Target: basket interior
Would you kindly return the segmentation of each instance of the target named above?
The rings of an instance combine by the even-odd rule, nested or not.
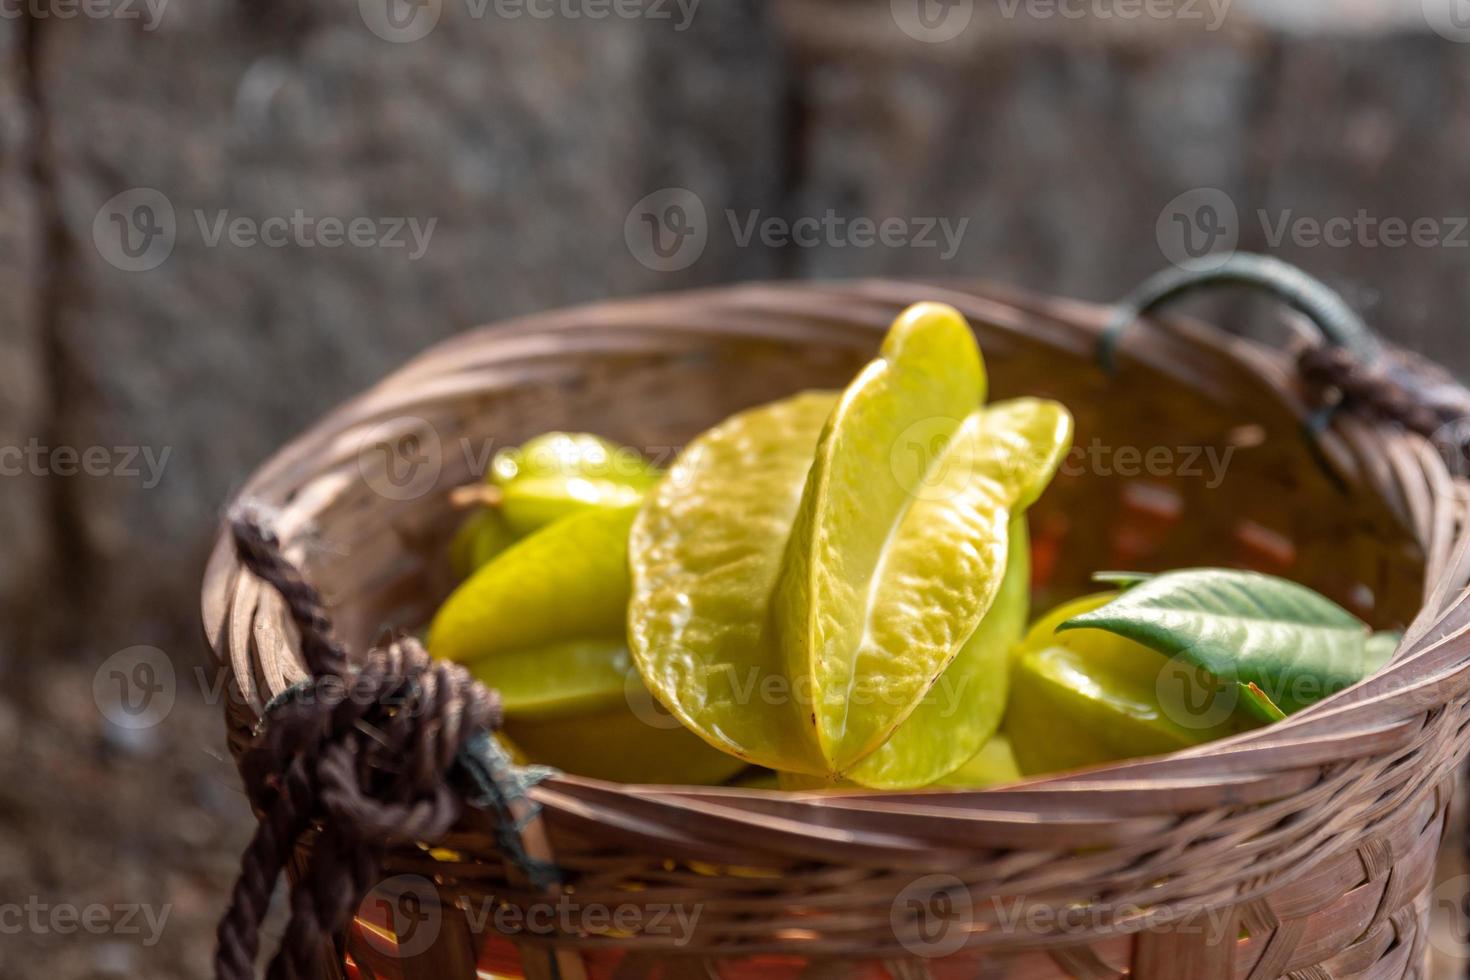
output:
[[[840,388],[875,354],[885,328],[905,305],[925,298],[953,302],[977,329],[995,400],[1029,393],[1062,400],[1076,416],[1076,450],[1031,515],[1037,606],[1091,589],[1096,570],[1245,565],[1286,576],[1324,592],[1380,628],[1405,627],[1421,610],[1436,616],[1457,602],[1470,560],[1454,551],[1464,495],[1426,443],[1343,413],[1316,435],[1306,429],[1318,412],[1294,384],[1287,356],[1184,321],[1138,324],[1125,339],[1116,375],[1099,369],[1094,352],[1109,311],[982,287],[866,282],[741,287],[559,311],[467,334],[430,351],[324,420],[266,464],[243,492],[277,507],[282,540],[330,605],[341,640],[361,651],[391,632],[421,627],[452,587],[446,546],[461,517],[450,501],[455,488],[479,479],[495,450],[553,429],[592,431],[665,460],[692,437],[733,412],[808,388]],[[1265,745],[1253,733],[1184,753],[978,791],[892,793],[881,800],[695,787],[635,786],[560,776],[535,787],[549,851],[587,903],[668,887],[711,902],[694,953],[785,952],[797,932],[812,957],[894,952],[893,901],[915,873],[961,870],[969,887],[1067,908],[1101,901],[1106,913],[1145,908],[1162,923],[1195,901],[1243,915],[1236,974],[1274,975],[1320,963],[1377,963],[1375,975],[1402,976],[1422,952],[1422,913],[1463,725],[1463,691],[1451,685],[1456,654],[1438,634],[1358,690],[1373,698],[1286,722]],[[235,569],[228,539],[222,539],[205,582],[204,621],[215,651],[230,659],[244,698],[226,708],[236,752],[249,745],[259,704],[303,676],[280,599]],[[993,931],[975,939],[1012,957],[1016,976],[1115,975],[1131,960],[1144,976],[1211,975],[1168,965],[1211,961],[1225,946],[1185,950],[1167,930],[1133,936],[1110,918],[1083,947],[1069,941],[1042,952],[1034,935]],[[395,849],[390,869],[429,875],[447,903],[487,895],[534,900],[499,852],[493,814],[472,807],[442,853]],[[468,934],[435,945],[438,966],[480,956],[480,939]],[[780,871],[782,888],[713,872],[726,864]],[[813,920],[809,898],[832,914]]]
[[[1146,571],[1205,565],[1250,567],[1292,578],[1325,593],[1379,628],[1403,627],[1419,609],[1424,584],[1424,550],[1393,502],[1355,465],[1336,434],[1309,435],[1280,357],[1253,345],[1215,338],[1216,347],[1169,343],[1145,345],[1155,358],[1130,358],[1111,376],[1094,363],[1085,320],[1019,310],[1003,320],[969,310],[985,355],[993,400],[1027,394],[1056,398],[1071,408],[1077,423],[1074,449],[1051,487],[1031,512],[1037,607],[1089,590],[1091,574],[1104,568]],[[704,309],[697,330],[601,317],[594,311],[573,320],[473,334],[425,357],[366,397],[374,424],[341,431],[337,450],[356,448],[354,466],[323,472],[293,495],[315,499],[316,546],[306,554],[310,576],[327,592],[348,642],[368,645],[387,631],[421,627],[452,587],[445,553],[459,516],[449,502],[450,489],[479,479],[495,450],[555,429],[596,432],[666,462],[690,438],[734,412],[808,388],[840,388],[876,351],[886,313],[838,324]],[[409,500],[384,497],[371,448],[395,452],[405,436],[440,461],[433,488]],[[677,320],[677,304],[662,315]]]

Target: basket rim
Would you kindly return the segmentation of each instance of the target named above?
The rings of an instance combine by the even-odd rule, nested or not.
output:
[[[619,811],[631,838],[660,837],[692,807],[724,838],[760,833],[767,848],[799,857],[831,849],[830,827],[846,828],[839,851],[884,860],[935,857],[935,827],[983,827],[986,846],[1045,847],[1044,835],[1060,822],[1101,846],[1137,836],[1149,820],[1215,806],[1252,806],[1323,785],[1324,772],[1350,770],[1354,760],[1426,752],[1426,719],[1470,689],[1470,609],[1464,588],[1470,580],[1470,535],[1462,518],[1470,484],[1451,474],[1426,440],[1388,425],[1342,413],[1323,436],[1326,457],[1373,480],[1369,459],[1390,459],[1386,497],[1404,500],[1405,521],[1418,525],[1426,555],[1425,602],[1391,663],[1376,675],[1274,725],[1164,756],[1131,760],[984,789],[790,792],[731,788],[619,784],[556,774],[530,791],[543,810],[577,823],[592,807]],[[586,303],[482,325],[431,347],[331,412],[272,455],[246,482],[239,496],[277,497],[318,459],[341,449],[343,435],[356,420],[411,406],[418,395],[403,393],[407,382],[451,384],[466,351],[482,346],[536,357],[567,341],[600,348],[619,343],[618,327],[723,333],[735,328],[684,324],[689,310],[717,311],[743,335],[785,335],[763,321],[777,312],[819,334],[832,323],[834,303],[842,305],[845,323],[879,331],[917,294],[957,305],[966,316],[1016,332],[1036,327],[1080,350],[1106,326],[1111,308],[1081,301],[1046,297],[991,283],[863,279],[748,283]],[[1122,347],[1123,357],[1167,358],[1193,348],[1262,376],[1292,400],[1289,371],[1280,352],[1200,322],[1173,316],[1155,316]],[[200,610],[211,654],[235,676],[249,666],[255,604],[223,531],[205,568]],[[1420,789],[1458,761],[1458,750],[1445,747],[1414,781]],[[1416,502],[1428,499],[1430,512],[1416,515]]]

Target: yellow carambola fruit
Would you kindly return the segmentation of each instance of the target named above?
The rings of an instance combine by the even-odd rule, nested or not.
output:
[[[1074,769],[1118,760],[1160,754],[1218,739],[1251,726],[1234,713],[1210,723],[1207,713],[1172,710],[1160,699],[1161,683],[1197,683],[1185,674],[1169,671],[1170,660],[1150,648],[1103,630],[1084,629],[1055,632],[1058,624],[1110,602],[1119,593],[1111,592],[1084,597],[1062,605],[1035,623],[1018,649],[1012,671],[1011,693],[1003,728],[1011,741],[1020,769],[1028,775]],[[1195,689],[1190,696],[1197,703],[1209,698],[1209,692]]]
[[[800,692],[793,692],[765,625],[786,539],[800,502],[801,489],[820,431],[837,398],[832,392],[806,393],[733,416],[692,441],[648,499],[633,526],[629,552],[635,590],[628,611],[630,649],[646,684],[674,715],[718,749],[768,768],[799,768],[820,773],[824,767],[792,704]]]
[[[1019,781],[1022,776],[1008,737],[1001,733],[995,733],[978,752],[957,769],[929,785],[936,788],[961,788],[976,789]],[[834,784],[814,776],[786,773],[760,776],[760,781],[738,782],[737,785],[747,785],[753,788],[776,788],[792,791],[819,789],[863,789],[861,785],[848,780]],[[753,770],[765,774],[766,770]]]
[[[1004,734],[998,733],[989,739],[978,753],[960,767],[933,785],[958,788],[980,788],[1019,781],[1022,777],[1009,739]]]
[[[977,754],[994,739],[1006,706],[1009,658],[1025,627],[1029,596],[1029,544],[1024,518],[1013,519],[1005,577],[995,603],[955,659],[907,719],[880,748],[859,763],[844,778],[834,782],[823,777],[786,773],[781,782],[782,788],[862,787],[878,789],[900,789],[926,785],[987,785],[975,780],[982,769],[975,769],[967,776],[955,774],[971,768]]]
[[[562,518],[589,508],[617,509],[638,504],[662,474],[656,466],[636,452],[592,434],[552,432],[496,453],[485,479],[499,490],[499,500],[493,505],[479,507],[464,519],[450,545],[449,558],[456,580],[463,581],[520,538]]]
[[[631,547],[634,583],[629,632],[634,658],[651,689],[682,721],[713,744],[759,765],[833,780],[851,775],[910,717],[979,627],[999,591],[1005,570],[1009,521],[1040,494],[1070,443],[1071,417],[1057,404],[1028,398],[978,410],[984,378],[972,335],[956,310],[922,303],[900,316],[875,360],[842,395],[808,394],[740,414],[695,440],[649,499],[635,523]],[[908,775],[875,761],[869,780],[881,786],[920,785],[944,774],[938,763]],[[983,724],[967,730],[980,733],[945,761],[952,768],[965,761],[988,735]],[[925,722],[907,758],[922,759],[938,731]]]
[[[777,790],[782,788],[779,774],[771,770],[757,767],[751,767],[729,780],[727,784],[735,787],[758,790]]]
[[[634,451],[597,436],[584,433],[551,432],[532,439],[522,445],[499,451],[492,461],[488,478],[501,492],[498,509],[507,526],[517,535],[525,535],[567,516],[589,508],[615,509],[639,503],[662,475],[658,467]]]
[[[879,748],[856,764],[847,774],[851,782],[872,788],[895,789],[934,783],[966,764],[997,731],[1006,707],[1010,655],[1025,629],[1029,608],[1029,538],[1024,517],[1012,519],[1006,567],[998,596],[971,637],[910,714]]]
[[[997,732],[1006,707],[1010,656],[1025,628],[1029,597],[1029,547],[1024,518],[1014,519],[1005,578],[995,602],[961,652],[912,713],[883,745],[836,783],[818,776],[783,775],[782,788],[805,789],[838,786],[896,790],[924,785],[981,786],[1019,777],[1009,745]],[[982,759],[976,758],[1000,738],[1011,768],[1000,766],[998,748]]]
[[[608,779],[677,783],[719,782],[743,766],[657,715],[646,718],[634,710],[631,699],[649,700],[631,666],[626,646],[625,619],[628,600],[627,535],[637,507],[588,509],[559,520],[510,547],[471,577],[444,603],[429,630],[428,647],[433,655],[465,663],[477,677],[501,694],[508,736],[534,760],[578,774]]]
[[[843,773],[885,741],[974,631],[998,591],[1006,552],[1004,495],[970,473],[979,441],[976,410],[985,397],[985,377],[978,348],[964,319],[950,307],[920,303],[904,312],[889,330],[879,354],[844,391],[822,431],[785,552],[773,602],[773,622],[786,673],[814,693],[808,720],[828,773]],[[930,473],[942,467],[949,483],[930,495]],[[918,443],[910,467],[904,443]]]
[[[571,773],[619,782],[697,785],[718,785],[746,767],[740,761],[713,749],[681,725],[656,726],[630,711],[621,699],[602,709],[551,718],[506,717],[505,731],[532,761],[550,765]]]
[[[432,622],[428,636],[429,651],[436,656],[469,664],[489,657],[576,640],[617,639],[623,635],[629,586],[626,552],[627,533],[638,508],[626,507],[614,510],[588,510],[551,525],[511,546],[460,586],[444,603]]]
[[[451,542],[449,555],[451,567],[457,581],[463,581],[490,561],[513,542],[515,538],[501,515],[494,508],[482,507],[477,509],[464,519]]]

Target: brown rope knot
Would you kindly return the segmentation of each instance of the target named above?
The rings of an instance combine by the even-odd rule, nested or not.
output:
[[[276,882],[301,837],[316,828],[308,869],[292,889],[290,923],[268,975],[272,980],[310,976],[325,939],[339,933],[376,880],[383,847],[394,841],[435,841],[451,829],[461,812],[461,795],[450,782],[458,756],[472,738],[499,726],[499,700],[462,667],[433,660],[416,640],[400,639],[371,652],[356,666],[332,635],[331,621],[319,596],[283,554],[265,510],[246,503],[230,514],[230,525],[243,566],[281,593],[301,634],[301,650],[313,677],[269,704],[256,739],[240,764],[247,791],[261,814],[260,826],[242,858],[241,874],[218,932],[216,975],[221,980],[251,980],[259,947],[259,929]]]
[[[1470,393],[1444,369],[1411,352],[1388,348],[1372,363],[1364,363],[1345,348],[1327,345],[1306,347],[1297,355],[1298,374],[1313,388],[1337,390],[1343,404],[1364,408],[1381,418],[1394,422],[1435,441],[1442,451],[1461,454],[1461,460],[1451,459],[1452,464],[1463,461],[1470,435]]]

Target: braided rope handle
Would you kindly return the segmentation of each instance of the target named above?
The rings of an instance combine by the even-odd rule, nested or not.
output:
[[[246,789],[262,816],[241,861],[241,872],[217,932],[216,980],[254,980],[261,927],[274,886],[303,835],[318,826],[307,869],[292,888],[290,923],[267,974],[270,980],[308,978],[326,939],[340,935],[356,908],[377,881],[383,849],[396,840],[433,842],[446,834],[460,816],[464,791],[451,785],[451,772],[468,746],[483,743],[500,722],[500,700],[460,666],[432,660],[418,642],[404,638],[369,653],[357,667],[333,635],[332,623],[319,594],[285,557],[268,509],[246,502],[233,509],[228,520],[242,565],[280,593],[301,633],[301,649],[312,678],[267,711],[255,741],[240,763]]]

